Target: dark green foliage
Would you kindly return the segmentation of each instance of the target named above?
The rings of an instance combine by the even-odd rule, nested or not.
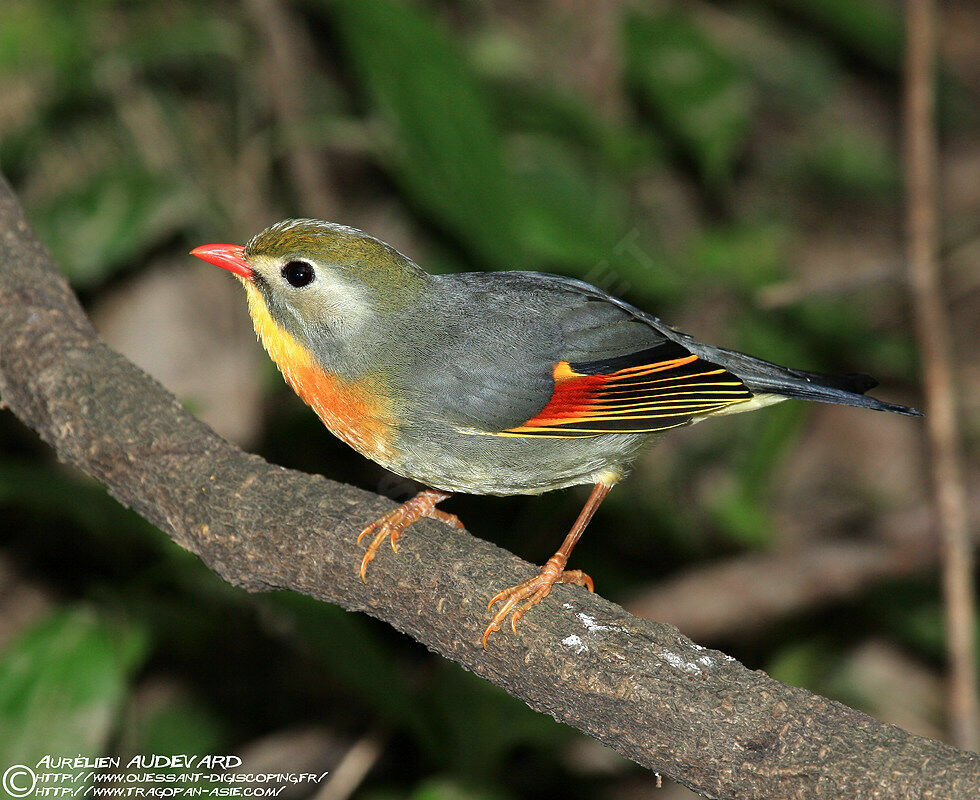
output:
[[[516,199],[505,169],[500,133],[492,118],[489,103],[470,68],[444,28],[413,6],[388,0],[342,0],[331,5],[372,109],[380,115],[387,127],[383,153],[399,183],[425,214],[433,215],[489,261],[495,260],[523,265],[526,259],[516,235],[517,223]]]
[[[693,160],[707,186],[713,188],[725,184],[731,179],[736,161],[746,141],[755,103],[754,88],[735,62],[695,25],[688,15],[679,9],[649,14],[629,14],[625,27],[625,49],[629,79],[643,99]]]
[[[96,757],[105,751],[118,724],[121,710],[132,685],[133,676],[145,658],[146,640],[138,625],[104,618],[90,608],[65,607],[52,612],[5,646],[0,662],[0,758],[4,764],[36,764],[42,756],[67,754]]]

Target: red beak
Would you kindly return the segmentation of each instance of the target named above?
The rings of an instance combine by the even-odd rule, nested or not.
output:
[[[224,244],[209,244],[194,248],[190,254],[210,263],[225,269],[245,279],[251,279],[253,270],[244,258],[245,249],[242,245]]]

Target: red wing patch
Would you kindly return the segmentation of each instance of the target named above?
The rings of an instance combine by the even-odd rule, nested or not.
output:
[[[688,424],[696,417],[719,411],[733,404],[748,401],[753,395],[740,380],[722,367],[699,358],[675,342],[668,343],[626,356],[600,361],[576,363],[558,362],[553,369],[555,387],[551,398],[538,415],[519,426],[500,433],[506,436],[580,437],[614,433],[648,433]]]

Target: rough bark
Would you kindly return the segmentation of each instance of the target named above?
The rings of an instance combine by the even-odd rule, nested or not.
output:
[[[8,185],[0,178],[0,395],[5,405],[55,449],[60,458],[100,480],[120,502],[135,509],[230,583],[251,591],[286,588],[377,617],[557,719],[581,729],[647,768],[664,773],[710,798],[974,798],[980,795],[980,758],[884,724],[840,704],[782,684],[718,652],[699,647],[670,626],[634,617],[615,605],[578,587],[560,586],[511,633],[495,634],[486,653],[480,646],[488,596],[532,573],[532,566],[488,543],[428,520],[413,527],[396,558],[387,549],[372,563],[367,584],[358,579],[356,531],[393,505],[388,500],[353,487],[274,466],[221,440],[158,384],[100,341],[45,249],[34,238]]]

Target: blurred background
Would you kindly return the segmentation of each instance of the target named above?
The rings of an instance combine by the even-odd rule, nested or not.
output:
[[[584,278],[708,341],[809,370],[873,372],[881,398],[917,406],[922,400],[904,263],[901,147],[902,6],[892,0],[699,0],[641,3],[618,0],[246,0],[242,2],[5,0],[0,11],[0,166],[106,339],[158,378],[222,435],[274,461],[405,499],[416,487],[366,461],[333,438],[285,385],[254,339],[239,287],[228,275],[186,255],[198,243],[243,240],[287,216],[323,217],[361,228],[394,245],[431,271],[538,269]],[[0,426],[0,767],[53,754],[236,753],[254,770],[335,772],[320,798],[520,798],[543,792],[608,800],[693,797],[546,717],[371,619],[286,593],[254,596],[232,589],[83,476],[61,466],[31,432],[5,413]],[[672,432],[640,459],[632,477],[613,492],[573,555],[603,595],[788,682],[843,701],[919,734],[945,739],[942,607],[924,428],[917,420],[841,407],[789,403]],[[972,508],[977,509],[980,364],[975,344],[980,328],[980,5],[970,0],[943,2],[938,102],[942,147],[942,250]],[[445,505],[476,533],[538,564],[554,552],[585,499],[577,489],[534,498],[457,497]],[[313,796],[302,783],[279,797]]]

